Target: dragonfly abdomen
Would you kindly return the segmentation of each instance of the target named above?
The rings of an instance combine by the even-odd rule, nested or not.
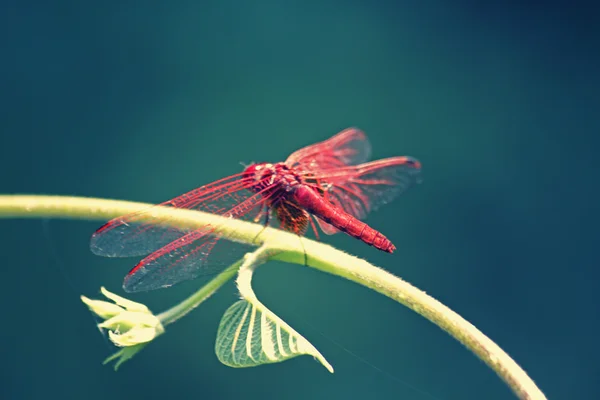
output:
[[[368,244],[380,250],[391,253],[395,250],[395,246],[383,234],[341,209],[327,202],[310,187],[301,184],[294,188],[294,200],[302,207],[315,216],[333,226],[339,230]]]

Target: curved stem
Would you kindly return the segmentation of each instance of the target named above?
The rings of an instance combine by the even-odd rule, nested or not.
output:
[[[365,261],[335,249],[327,245],[306,239],[301,244],[296,235],[250,223],[195,211],[163,207],[153,207],[152,218],[161,217],[167,225],[192,229],[209,224],[220,227],[215,232],[224,237],[257,245],[264,244],[274,252],[272,258],[300,264],[305,264],[305,253],[309,266],[348,279],[379,292],[403,304],[440,327],[472,351],[501,377],[520,399],[547,399],[521,367],[497,345],[469,322],[432,297],[401,279]],[[0,218],[19,218],[46,217],[97,220],[104,220],[150,207],[149,204],[103,199],[53,196],[0,195]],[[162,316],[170,322],[184,315],[195,303],[190,299],[190,304],[181,303],[181,308]],[[200,299],[210,295],[214,290],[196,292]],[[228,270],[231,276],[236,273]]]
[[[213,294],[223,285],[235,276],[241,263],[242,262],[236,262],[215,277],[190,296],[181,302],[158,315],[157,316],[163,325],[165,326],[176,321],[190,312],[211,296]]]

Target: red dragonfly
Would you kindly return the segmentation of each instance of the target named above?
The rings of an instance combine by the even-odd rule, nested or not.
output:
[[[364,133],[356,128],[349,128],[324,141],[301,149],[291,154],[285,162],[251,164],[242,172],[195,189],[160,205],[199,210],[229,217],[268,224],[275,216],[281,228],[302,236],[311,227],[318,237],[315,220],[325,234],[332,234],[341,231],[385,252],[392,253],[396,248],[385,236],[361,221],[369,212],[386,203],[419,181],[421,165],[417,159],[404,156],[366,162],[370,155],[370,145]],[[147,209],[111,220],[96,231],[91,238],[91,250],[98,255],[110,257],[146,256],[126,276],[123,288],[129,292],[149,290],[170,286],[178,282],[217,272],[237,260],[252,246],[224,240],[213,234],[217,227],[208,225],[197,230],[187,230],[168,227],[147,214],[152,211]]]

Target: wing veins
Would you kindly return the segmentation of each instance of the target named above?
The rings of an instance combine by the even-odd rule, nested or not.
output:
[[[217,228],[211,225],[206,226],[192,231],[153,252],[142,260],[129,272],[128,276],[133,276],[140,270],[144,270],[145,275],[154,273],[146,269],[151,269],[161,272],[175,268],[183,262],[194,256],[199,252],[205,253],[206,257],[210,257],[210,251],[222,237],[213,234]],[[226,211],[231,217],[238,218],[250,212],[258,206],[262,209],[265,199],[265,194],[269,187],[255,193],[240,203]],[[182,254],[172,261],[166,259],[166,257],[174,255],[179,250],[183,250]],[[186,252],[183,248],[201,240],[206,240],[197,244],[194,248]],[[203,257],[199,257],[196,261],[203,265],[207,262]],[[164,265],[162,260],[166,260]]]

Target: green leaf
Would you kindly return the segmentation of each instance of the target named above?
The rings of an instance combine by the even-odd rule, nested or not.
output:
[[[239,269],[236,281],[242,300],[235,303],[225,312],[219,326],[215,348],[217,357],[223,364],[233,367],[251,367],[269,363],[280,362],[304,354],[313,356],[333,374],[333,368],[318,351],[314,346],[260,302],[251,287],[251,282],[254,270],[272,255],[272,251],[267,246],[262,246],[254,252],[246,254]]]
[[[301,355],[311,355],[333,374],[333,368],[313,345],[273,313],[261,304],[262,311],[256,306],[245,300],[240,300],[232,305],[225,313],[219,325],[215,349],[217,357],[223,364],[237,368],[258,366],[263,364],[280,362]]]

